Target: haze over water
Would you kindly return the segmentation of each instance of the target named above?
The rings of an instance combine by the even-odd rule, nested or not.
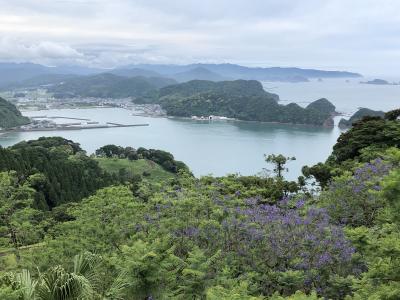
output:
[[[306,106],[308,103],[321,98],[326,98],[335,105],[337,111],[347,114],[352,114],[357,111],[359,107],[369,108],[375,110],[381,110],[386,111],[400,107],[400,85],[383,85],[361,84],[358,82],[370,80],[374,78],[357,78],[347,79],[342,78],[338,79],[325,79],[321,82],[313,80],[309,82],[293,83],[281,82],[263,82],[264,88],[269,92],[277,93],[280,97],[282,104],[287,104],[291,102],[295,102],[302,106]],[[400,81],[394,79],[389,81]]]
[[[332,147],[340,134],[340,130],[336,127],[332,129],[297,125],[270,124],[253,122],[197,121],[178,119],[141,117],[132,116],[130,111],[116,108],[101,109],[72,109],[23,112],[26,116],[42,115],[86,118],[103,123],[108,122],[116,122],[125,124],[140,123],[150,123],[148,127],[101,129],[70,131],[30,132],[15,133],[0,137],[0,145],[8,146],[23,140],[35,139],[41,136],[61,136],[79,143],[89,154],[105,144],[162,149],[170,152],[179,160],[184,161],[197,176],[211,174],[218,176],[234,173],[245,175],[257,174],[265,168],[272,168],[265,164],[263,154],[281,153],[290,156],[295,156],[298,160],[288,163],[289,173],[286,178],[295,179],[301,174],[301,167],[306,164],[311,165],[325,160],[332,151]],[[349,84],[343,79],[319,82],[295,83],[264,83],[266,90],[279,94],[282,100],[290,100],[304,106],[309,102],[324,97],[336,105],[338,112],[353,113],[359,107],[366,107],[374,109],[389,110],[400,106],[400,86],[380,86],[359,84],[359,79],[351,79]],[[290,101],[282,101],[283,105]]]

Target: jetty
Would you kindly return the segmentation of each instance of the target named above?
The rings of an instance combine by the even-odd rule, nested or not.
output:
[[[122,124],[110,122],[105,123],[110,125],[117,126],[125,126]]]
[[[52,119],[66,119],[75,120],[86,121],[90,121],[90,119],[84,118],[69,117],[57,116],[52,116],[47,118]]]
[[[66,119],[73,120],[86,121],[90,121],[90,119],[84,118],[69,117],[59,116],[48,116],[44,115],[42,116],[32,116],[29,118],[34,119],[42,118],[51,119]]]
[[[14,128],[6,130],[0,130],[0,133],[21,132],[28,132],[49,131],[56,131],[77,130],[98,129],[106,129],[124,127],[136,127],[149,126],[149,124],[145,123],[141,124],[128,124],[124,125],[124,124],[115,125],[109,126],[111,125],[103,125],[81,126],[65,126],[43,127],[21,128]]]
[[[104,129],[124,127],[134,127],[149,126],[149,123],[131,124],[124,124],[112,122],[101,123],[101,124],[97,121],[92,121],[91,119],[83,118],[70,117],[58,116],[53,116],[40,115],[31,117],[32,123],[18,127],[12,128],[5,130],[0,130],[0,133],[15,132],[47,131],[58,131],[75,130],[98,129]],[[72,120],[72,122],[60,123],[56,123],[53,121],[48,120],[50,119],[63,119]]]
[[[129,127],[134,127],[149,126],[149,124],[145,123],[147,124],[129,124],[125,125],[123,124],[108,126],[110,125],[102,125],[82,126],[60,126],[48,128],[42,128],[22,129],[18,131],[42,131],[63,130],[76,130],[97,129],[106,129],[110,128]]]

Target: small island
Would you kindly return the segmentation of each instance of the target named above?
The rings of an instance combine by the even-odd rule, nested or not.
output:
[[[376,79],[372,80],[363,82],[359,82],[362,84],[379,85],[399,85],[400,83],[393,82],[391,83],[386,80],[380,79]]]

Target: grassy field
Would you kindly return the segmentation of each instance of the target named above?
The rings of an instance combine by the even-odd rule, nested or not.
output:
[[[127,159],[107,158],[96,158],[102,168],[111,173],[118,173],[120,169],[124,168],[129,173],[136,175],[143,175],[143,171],[149,174],[149,176],[145,176],[146,179],[157,181],[169,179],[174,177],[175,175],[165,170],[159,165],[153,162],[148,160],[142,159],[131,161]]]

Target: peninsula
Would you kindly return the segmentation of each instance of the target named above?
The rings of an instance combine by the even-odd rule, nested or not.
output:
[[[194,80],[188,82],[165,87],[149,94],[145,97],[136,98],[134,102],[138,104],[143,104],[147,103],[158,104],[166,111],[167,115],[179,117],[210,116],[221,116],[240,120],[297,124],[327,126],[333,126],[331,118],[335,111],[335,106],[325,99],[321,99],[304,108],[294,103],[283,105],[279,104],[279,96],[265,91],[261,83],[254,80],[241,80],[216,82],[200,80]]]

